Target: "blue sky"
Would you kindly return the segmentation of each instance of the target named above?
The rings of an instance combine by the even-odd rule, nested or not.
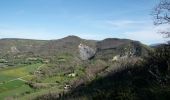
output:
[[[152,18],[150,14],[152,9],[160,0],[0,0],[0,38],[18,38],[41,39],[47,39],[45,40],[62,38],[69,35],[76,35],[86,39],[92,39],[101,40],[105,38],[127,38],[141,41],[142,43],[149,44],[161,42],[165,41],[160,34],[156,33],[160,29],[166,27],[166,26],[159,28],[153,25]]]

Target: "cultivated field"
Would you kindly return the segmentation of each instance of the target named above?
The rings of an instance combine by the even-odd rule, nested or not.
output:
[[[34,64],[30,65],[20,66],[6,69],[0,70],[0,99],[3,99],[4,97],[13,96],[17,96],[21,94],[21,93],[25,93],[30,92],[34,89],[32,89],[27,85],[24,83],[28,81],[34,77],[34,71],[35,71],[40,67],[43,65],[39,63],[38,64]]]

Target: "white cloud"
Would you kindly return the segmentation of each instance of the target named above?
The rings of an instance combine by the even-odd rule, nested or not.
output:
[[[163,36],[159,35],[161,34],[155,33],[153,31],[147,30],[149,31],[139,31],[128,33],[124,33],[124,37],[135,40],[141,41],[142,43],[149,44],[156,43],[165,42],[165,39],[161,37]]]
[[[137,21],[133,20],[117,20],[113,21],[107,21],[108,24],[110,28],[112,28],[114,30],[118,31],[121,36],[118,37],[124,38],[140,41],[143,43],[148,44],[158,43],[162,42],[166,42],[168,40],[167,38],[163,38],[163,35],[159,33],[159,31],[166,30],[170,30],[170,27],[168,25],[154,26],[152,21],[148,20],[150,21],[144,20],[146,21],[142,20]],[[120,32],[123,32],[123,34],[120,34]]]
[[[146,23],[146,21],[142,21],[128,20],[109,20],[111,21],[107,21],[105,22],[111,26],[111,27],[116,28],[127,28],[132,27],[141,26]]]
[[[159,31],[156,31],[160,28],[154,27],[150,27],[150,29],[142,30],[134,31],[130,32],[126,32],[122,35],[124,35],[124,37],[135,40],[141,41],[141,42],[146,44],[161,43],[165,42],[169,39],[167,38],[163,38],[163,35],[157,32]]]

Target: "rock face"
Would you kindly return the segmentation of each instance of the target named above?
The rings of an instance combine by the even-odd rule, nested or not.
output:
[[[16,53],[20,51],[14,46],[11,47],[11,52]]]
[[[82,60],[88,60],[94,57],[95,55],[95,50],[85,45],[81,44],[77,47],[79,48],[80,56]]]

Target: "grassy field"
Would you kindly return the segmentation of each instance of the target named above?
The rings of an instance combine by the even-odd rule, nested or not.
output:
[[[22,81],[18,80],[14,80],[16,81],[11,82],[1,85],[0,86],[0,100],[2,100],[7,97],[9,96],[12,97],[10,96],[15,96],[15,97],[20,95],[21,93],[30,92],[34,90],[32,89]]]
[[[3,82],[5,82],[11,80],[15,78],[23,77],[27,75],[30,75],[30,73],[35,71],[38,67],[42,65],[43,64],[37,63],[39,64],[34,64],[25,66],[10,68],[11,69],[0,70],[0,83]]]
[[[64,87],[65,84],[72,80],[76,78],[77,77],[70,77],[67,75],[57,75],[52,77],[48,77],[44,79],[41,80],[41,82],[48,85],[53,84],[53,86],[51,86],[51,88],[34,89],[29,87],[30,86],[26,85],[24,81],[28,81],[35,76],[32,74],[38,69],[41,67],[43,68],[44,67],[42,63],[41,65],[40,63],[38,64],[34,64],[25,66],[21,66],[5,69],[0,70],[0,100],[5,98],[8,97],[16,97],[17,99],[26,100],[36,96],[44,94],[50,92],[56,92],[56,90],[61,91],[63,91]],[[22,79],[24,80],[19,80]]]
[[[78,68],[75,71],[76,75],[75,77],[71,77],[67,75],[69,74],[64,75],[61,73],[57,73],[59,74],[54,76],[43,78],[42,78],[40,82],[50,87],[51,88],[43,88],[37,89],[29,87],[24,81],[28,81],[34,77],[35,77],[34,72],[39,69],[46,67],[42,64],[38,63],[39,64],[35,64],[24,66],[19,66],[11,68],[5,69],[0,70],[0,100],[2,99],[2,100],[7,97],[13,97],[18,99],[16,100],[26,100],[37,97],[38,96],[51,92],[59,92],[64,91],[64,87],[66,83],[67,84],[71,81],[75,80],[76,79],[83,74],[82,70]]]
[[[25,80],[27,81],[28,80],[32,78],[30,77],[34,76],[29,73],[32,73],[38,69],[41,65],[42,67],[42,64],[38,63],[39,64],[34,64],[25,66],[10,68],[11,69],[0,70],[0,100],[2,100],[7,97],[10,96],[18,96],[25,93],[29,93],[33,91],[32,87],[31,89],[28,85],[26,85],[24,81]],[[19,80],[21,79],[25,79],[24,80]]]

